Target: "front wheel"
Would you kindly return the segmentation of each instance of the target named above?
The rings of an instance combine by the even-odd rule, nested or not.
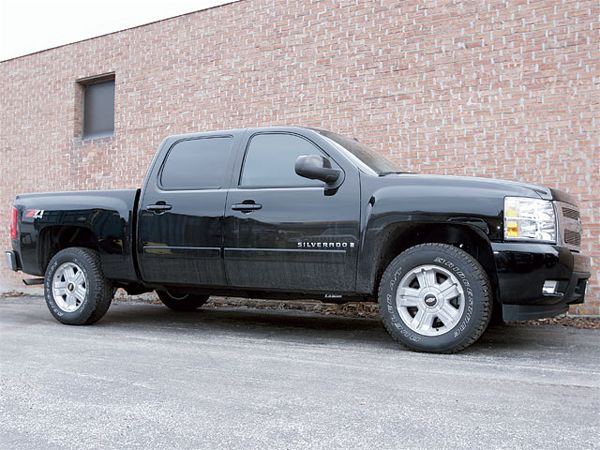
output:
[[[382,276],[378,297],[381,317],[385,328],[396,341],[413,350],[426,352],[451,353],[461,351],[476,341],[483,333],[488,325],[492,310],[492,297],[490,283],[486,273],[477,260],[459,248],[444,244],[429,243],[411,247],[395,258],[389,265]]]
[[[179,293],[174,291],[158,290],[157,294],[162,303],[169,308],[176,311],[193,311],[204,305],[210,296],[204,295],[198,295],[186,293]]]

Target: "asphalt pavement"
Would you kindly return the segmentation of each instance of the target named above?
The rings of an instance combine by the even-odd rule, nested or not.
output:
[[[175,313],[158,304],[116,302],[102,321],[91,327],[62,326],[49,315],[42,297],[0,298],[0,449],[111,448],[173,449],[177,448],[232,449],[523,448],[600,448],[600,330],[514,325],[490,328],[478,343],[458,355],[419,354],[402,349],[389,338],[378,321],[315,315],[301,312],[236,309],[203,309],[194,313]]]

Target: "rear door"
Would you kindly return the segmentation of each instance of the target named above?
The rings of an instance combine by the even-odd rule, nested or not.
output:
[[[272,289],[296,292],[342,293],[354,291],[359,235],[359,200],[360,194],[358,172],[355,167],[335,160],[309,137],[290,132],[258,132],[251,136],[247,145],[237,186],[233,186],[228,196],[226,211],[224,253],[226,271],[230,286],[263,289]],[[294,166],[298,155],[317,154],[330,158],[333,166],[345,171],[343,184],[334,191],[327,190],[323,182],[300,177],[295,173]]]
[[[141,274],[144,281],[165,284],[205,286],[222,286],[226,284],[222,255],[224,209],[233,166],[236,136],[215,134],[177,139],[165,144],[166,150],[161,161],[157,160],[148,176],[139,206],[138,247]]]

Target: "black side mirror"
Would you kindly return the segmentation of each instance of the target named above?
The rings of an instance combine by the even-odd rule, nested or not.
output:
[[[316,179],[324,182],[331,187],[337,187],[342,180],[342,171],[338,169],[333,168],[329,159],[319,155],[301,155],[296,159],[295,166],[295,171],[297,175],[310,179]]]

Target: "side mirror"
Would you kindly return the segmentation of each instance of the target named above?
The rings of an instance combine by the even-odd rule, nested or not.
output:
[[[341,181],[342,175],[342,171],[338,169],[333,168],[329,159],[319,155],[301,155],[296,159],[295,166],[295,171],[297,175],[310,179],[316,179],[324,182],[331,187],[337,187],[339,181]]]

